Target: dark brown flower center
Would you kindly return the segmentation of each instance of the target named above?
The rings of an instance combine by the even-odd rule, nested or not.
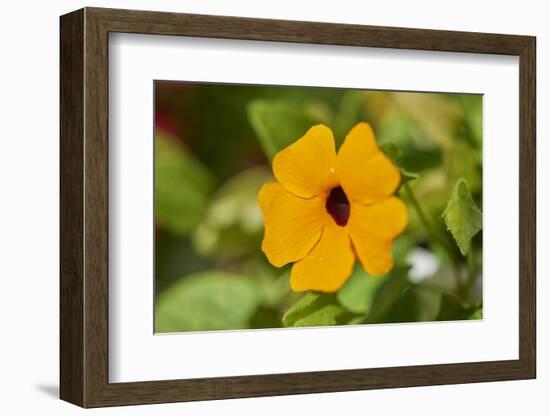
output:
[[[349,201],[343,189],[339,186],[332,188],[326,201],[326,210],[332,217],[338,226],[345,226],[348,221],[350,213],[350,206]]]

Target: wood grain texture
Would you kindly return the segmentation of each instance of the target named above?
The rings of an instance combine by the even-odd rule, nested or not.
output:
[[[519,193],[520,197],[519,220],[520,245],[519,272],[520,282],[519,293],[520,315],[519,319],[520,359],[528,370],[531,378],[536,378],[536,41],[533,37],[528,45],[523,49],[520,55],[520,101],[519,105],[520,123],[519,133],[520,137],[519,149],[520,157],[520,178]]]
[[[84,238],[83,217],[84,213],[82,208],[84,195],[83,178],[84,161],[83,154],[84,122],[83,106],[84,82],[83,74],[84,66],[84,12],[80,10],[61,19],[60,26],[60,204],[60,398],[79,405],[84,405],[83,380],[85,369],[82,353],[84,346],[84,321],[83,306],[84,302],[83,273]]]
[[[535,179],[535,38],[523,36],[287,21],[108,9],[86,8],[61,17],[61,312],[61,398],[83,407],[90,407],[312,393],[533,378],[536,374],[535,289],[536,208]],[[127,383],[108,383],[108,36],[108,32],[116,32],[286,42],[513,55],[520,56],[520,268],[519,272],[520,297],[519,360],[300,373]]]
[[[452,31],[401,28],[299,21],[263,19],[174,13],[93,8],[86,8],[88,15],[93,15],[93,19],[100,21],[104,29],[113,32],[136,33],[216,38],[305,43],[369,47],[428,50],[459,52],[518,55],[529,42],[530,37],[524,36]]]
[[[85,57],[84,78],[85,82],[84,103],[85,124],[84,131],[84,158],[85,162],[84,179],[85,192],[84,201],[84,231],[85,235],[84,278],[85,297],[84,310],[85,314],[84,329],[86,336],[84,355],[86,369],[84,381],[85,407],[96,401],[108,379],[108,203],[108,32],[101,28],[101,21],[94,18],[85,8]]]

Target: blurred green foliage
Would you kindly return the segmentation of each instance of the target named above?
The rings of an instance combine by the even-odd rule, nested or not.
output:
[[[206,257],[216,257],[220,259],[229,259],[238,257],[254,251],[260,245],[263,226],[262,214],[256,201],[259,190],[263,184],[272,180],[271,172],[266,167],[258,167],[249,169],[237,174],[221,186],[217,192],[212,196],[207,207],[202,212],[201,218],[192,234],[192,239],[196,252]]]
[[[184,328],[189,331],[196,330],[206,330],[235,329],[246,328],[250,315],[254,313],[260,302],[261,298],[259,288],[255,281],[239,274],[235,274],[218,271],[207,271],[188,276],[175,284],[159,296],[155,322],[156,332],[178,332]]]
[[[424,321],[470,319],[482,319],[481,279],[482,261],[481,209],[482,201],[482,95],[391,92],[299,87],[283,87],[157,82],[155,86],[156,125],[155,144],[156,241],[155,250],[155,332],[166,332]],[[323,123],[333,130],[338,147],[346,134],[359,121],[368,121],[373,127],[381,148],[402,171],[402,184],[398,192],[407,205],[410,219],[407,229],[393,244],[395,266],[386,276],[370,277],[357,263],[352,276],[337,294],[293,293],[289,286],[289,266],[278,269],[269,264],[260,248],[263,234],[262,216],[257,203],[258,191],[264,183],[273,180],[270,161],[275,153],[300,137],[314,124]]]
[[[207,205],[207,199],[213,188],[213,179],[208,170],[189,154],[185,148],[161,133],[157,133],[155,143],[155,175],[156,209],[157,220],[160,226],[174,234],[184,236],[194,228],[201,216],[201,212]]]
[[[276,101],[256,100],[249,103],[248,107],[248,113],[250,122],[254,128],[263,147],[267,155],[270,159],[281,149],[291,144],[313,125],[319,122],[315,117],[307,113],[307,107],[299,105]]]

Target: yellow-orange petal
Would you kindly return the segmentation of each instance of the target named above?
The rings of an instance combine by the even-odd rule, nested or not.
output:
[[[334,292],[340,289],[350,276],[351,276],[355,259],[348,233],[344,227],[340,227],[333,223],[329,223],[324,229],[321,238],[318,243],[308,255],[294,265],[291,272],[290,283],[292,290],[298,292],[309,290],[328,292]]]
[[[305,257],[319,240],[324,226],[329,218],[326,212],[323,199],[318,197],[306,199],[295,196],[278,183],[271,182],[264,185],[260,190],[258,199],[260,207],[263,213],[265,230],[262,245],[262,250],[266,255],[271,264],[277,267],[299,260]]]
[[[387,156],[379,150],[373,131],[369,124],[362,122],[356,125],[348,134],[339,150],[337,158],[336,171],[340,184],[351,201],[369,204],[379,201],[393,194],[400,182],[400,173]]]
[[[330,182],[330,178],[334,176],[336,157],[335,145],[332,131],[324,125],[317,125],[310,128],[305,135],[292,144],[282,150],[275,155],[272,165],[275,177],[287,190],[298,196],[305,198],[310,198],[316,195],[325,195]]]
[[[347,226],[356,252],[363,267],[369,274],[378,275],[388,272],[393,266],[393,259],[391,249],[393,239],[403,232],[408,222],[408,213],[405,205],[398,197],[390,197],[378,203],[366,206],[359,203],[351,203],[350,217]]]

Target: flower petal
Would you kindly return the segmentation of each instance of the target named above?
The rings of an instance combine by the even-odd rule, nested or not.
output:
[[[397,197],[390,197],[379,203],[367,206],[357,203],[352,203],[349,221],[347,226],[356,252],[363,267],[369,274],[378,275],[388,272],[393,266],[393,261],[391,249],[393,239],[403,232],[408,222],[408,215],[406,205]]]
[[[341,288],[346,281],[351,276],[355,259],[348,233],[344,227],[340,227],[333,223],[329,223],[324,229],[320,241],[307,256],[295,264],[292,269],[290,279],[290,284],[293,291],[299,292],[307,290],[312,290],[326,292],[334,292]]]
[[[398,170],[384,153],[379,150],[373,131],[369,124],[362,122],[356,125],[348,134],[338,152],[336,170],[341,185],[350,200],[367,204],[379,201],[393,194],[400,182],[400,174]]]
[[[360,241],[360,245],[356,243],[357,239],[352,239],[357,255],[364,270],[372,276],[379,276],[388,272],[392,269],[394,264],[392,250],[392,242],[387,242],[380,240],[365,238]]]
[[[277,153],[274,158],[272,165],[275,177],[287,190],[302,198],[310,198],[316,195],[322,195],[326,193],[334,175],[336,156],[335,145],[332,132],[329,128],[323,125],[317,125],[310,128],[305,135],[289,146]]]
[[[318,197],[307,199],[300,198],[289,192],[278,183],[271,182],[264,185],[260,190],[258,199],[264,218],[265,231],[262,248],[268,259],[274,266],[281,267],[287,263],[296,261],[305,257],[319,240],[324,226],[329,218],[326,212],[323,199]]]

